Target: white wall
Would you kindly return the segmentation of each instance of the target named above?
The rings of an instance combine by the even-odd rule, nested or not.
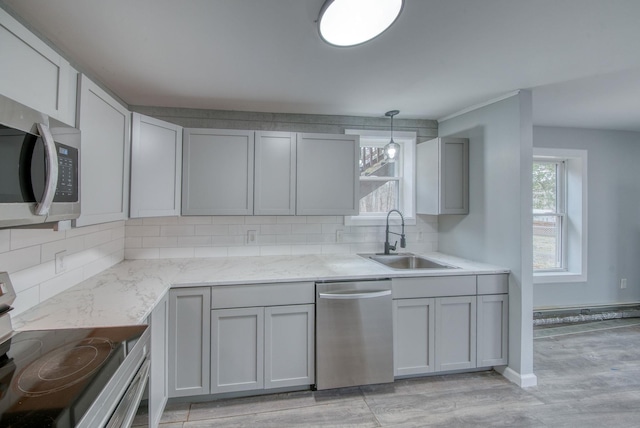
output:
[[[343,216],[188,216],[134,219],[126,221],[125,259],[138,259],[244,256],[314,254],[346,254],[383,251],[385,226],[345,226]],[[418,215],[416,226],[406,226],[407,251],[418,252],[436,251],[438,247],[438,217]],[[257,243],[247,243],[247,233],[250,229],[257,232]],[[391,226],[393,231],[400,231],[400,226]],[[389,224],[397,224],[396,219],[392,217]],[[338,238],[338,229],[342,236]]]
[[[124,256],[124,221],[121,221],[57,232],[44,229],[0,229],[0,270],[9,272],[17,297],[13,305],[14,309],[13,316],[26,310],[123,260]],[[55,254],[66,250],[64,261],[65,267],[64,272],[56,273],[55,264]]]
[[[536,147],[588,150],[587,200],[588,242],[587,257],[587,282],[551,284],[535,284],[534,289],[534,308],[582,306],[640,302],[640,167],[640,133],[551,127],[533,127],[533,142]],[[628,278],[627,289],[620,289],[620,278]]]
[[[470,139],[470,213],[465,216],[442,216],[439,220],[439,248],[442,252],[506,267],[511,270],[509,289],[509,368],[504,375],[522,386],[536,385],[536,379],[533,374],[532,279],[531,195],[532,147],[531,94],[527,91],[521,91],[516,95],[476,109],[439,123],[439,135],[444,136],[466,137]]]

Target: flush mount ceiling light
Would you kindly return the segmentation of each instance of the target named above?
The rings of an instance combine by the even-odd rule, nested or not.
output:
[[[345,47],[358,45],[366,42],[378,36],[391,26],[397,19],[403,7],[404,0],[327,0],[322,7],[318,21],[320,35],[324,41],[334,46]]]
[[[391,118],[391,135],[390,142],[384,146],[384,153],[387,158],[390,162],[394,162],[398,156],[400,149],[400,145],[393,140],[393,117],[398,114],[399,114],[399,110],[393,110],[385,113],[386,116]]]

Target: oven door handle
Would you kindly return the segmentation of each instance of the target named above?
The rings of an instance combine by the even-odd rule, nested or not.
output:
[[[319,293],[319,298],[323,299],[342,300],[364,299],[381,297],[391,295],[391,290],[383,290],[381,291],[377,290],[375,291],[353,292],[335,292]]]
[[[55,195],[58,179],[58,161],[54,139],[48,126],[39,122],[37,125],[40,135],[44,142],[45,156],[47,164],[46,167],[46,175],[45,190],[41,201],[35,206],[35,215],[44,216],[48,214]]]
[[[149,375],[150,365],[150,360],[146,359],[131,383],[124,395],[120,403],[114,412],[105,428],[115,428],[130,427],[133,422],[145,389]]]

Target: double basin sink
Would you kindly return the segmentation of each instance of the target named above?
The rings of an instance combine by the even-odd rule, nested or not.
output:
[[[400,253],[398,254],[358,254],[362,257],[369,259],[393,269],[402,270],[442,269],[456,269],[456,267],[438,262],[410,253]]]

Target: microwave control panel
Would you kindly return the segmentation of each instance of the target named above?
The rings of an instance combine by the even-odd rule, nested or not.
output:
[[[78,149],[55,142],[58,160],[58,179],[56,191],[54,199],[55,202],[78,202]]]

